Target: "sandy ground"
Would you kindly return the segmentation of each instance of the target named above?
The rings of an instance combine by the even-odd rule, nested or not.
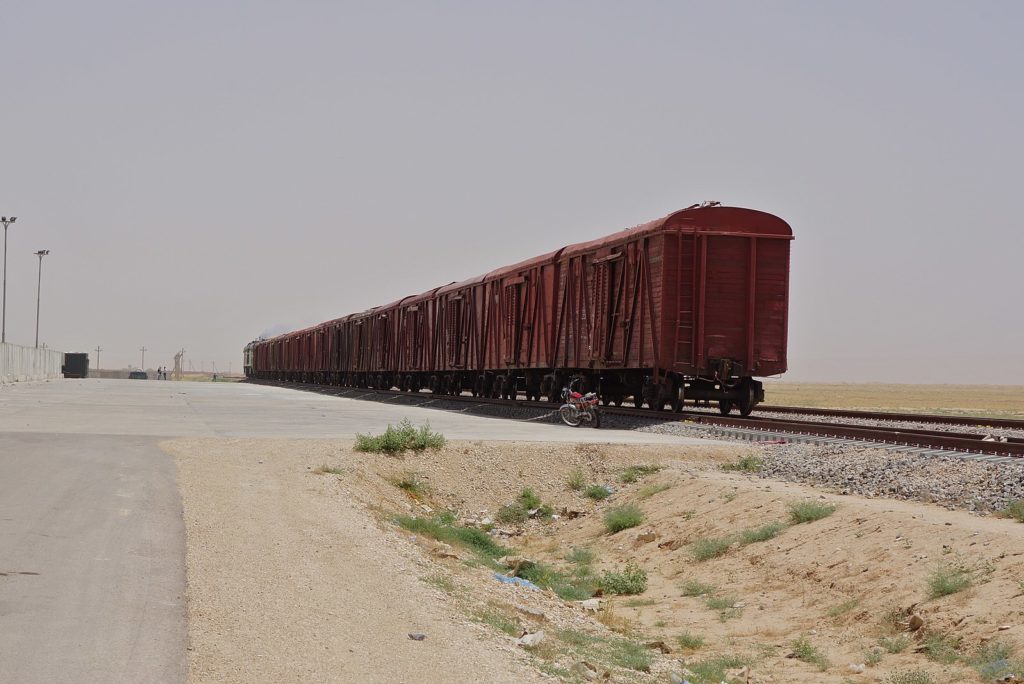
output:
[[[315,475],[309,469],[338,450],[335,444],[250,440],[176,440],[163,446],[177,457],[184,508],[188,549],[187,553],[189,648],[189,682],[538,682],[539,677],[512,648],[469,621],[418,578],[426,572],[424,559],[394,530],[381,530],[363,507],[357,506],[335,477]],[[408,635],[416,631],[427,634],[426,641],[413,641]]]
[[[353,453],[347,441],[176,440],[164,444],[177,457],[186,516],[191,681],[530,681],[547,675],[574,682],[581,662],[588,661],[615,681],[660,681],[720,656],[735,656],[750,666],[749,682],[879,682],[897,671],[930,672],[934,682],[983,681],[965,661],[987,644],[1000,643],[1019,657],[1024,650],[1024,525],[915,503],[839,495],[722,470],[721,465],[756,452],[756,446],[692,447],[483,443],[452,443],[440,451],[394,457]],[[631,560],[646,570],[650,586],[638,597],[607,597],[599,614],[552,594],[502,586],[464,551],[401,532],[390,520],[397,513],[429,517],[449,509],[461,520],[489,518],[524,486],[532,487],[545,502],[574,516],[500,527],[510,534],[502,543],[531,558],[568,571],[567,555],[575,548],[593,552],[596,571],[619,570]],[[835,502],[837,511],[823,520],[787,527],[769,541],[731,545],[722,556],[701,562],[692,557],[695,541],[732,535],[787,517],[791,501]],[[624,639],[636,644],[664,642],[665,649],[653,650],[649,672],[631,670],[603,657]],[[939,567],[962,566],[972,586],[946,597],[928,598],[928,579]],[[624,504],[638,505],[647,518],[641,526],[609,536],[601,521],[605,511]],[[616,491],[607,501],[594,502],[566,486],[567,478],[577,469],[589,483],[610,483]],[[696,582],[714,586],[715,596],[730,599],[727,611],[707,606],[707,597],[686,596],[685,585]],[[623,468],[640,463],[660,464],[664,469],[633,484],[618,481]],[[547,632],[546,645],[528,652],[514,644],[515,635],[540,628]],[[794,657],[794,641],[802,638],[819,651],[824,669]],[[704,640],[699,648],[682,649],[676,640],[684,632]],[[411,477],[423,485],[416,497],[394,485]],[[898,654],[882,649],[880,639],[907,640]],[[936,657],[937,640],[949,645],[957,661]],[[911,633],[909,616],[919,615],[925,626]],[[427,632],[427,642],[409,641],[411,631]],[[316,472],[321,464],[341,469],[338,475]],[[847,666],[867,663],[861,674]]]
[[[799,383],[782,380],[765,381],[767,404],[848,409],[901,411],[953,415],[972,415],[1002,418],[1024,418],[1024,386],[1004,385],[923,385],[867,383]]]

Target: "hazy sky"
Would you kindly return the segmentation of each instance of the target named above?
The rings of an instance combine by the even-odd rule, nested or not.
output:
[[[53,250],[43,263],[41,339],[53,348],[81,352],[101,345],[103,367],[138,365],[142,344],[150,367],[168,363],[181,346],[192,365],[238,370],[243,344],[276,326],[299,327],[390,301],[575,242],[595,238],[706,199],[769,211],[789,221],[794,230],[789,356],[792,379],[1024,383],[1023,242],[1019,198],[1024,154],[1024,4],[1017,2],[636,2],[379,3],[305,2],[0,2],[0,214],[20,217],[9,233],[7,341],[33,344],[38,248]]]

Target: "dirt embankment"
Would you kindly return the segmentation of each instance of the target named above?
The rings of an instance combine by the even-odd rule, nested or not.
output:
[[[179,439],[166,445],[179,461],[188,535],[190,673],[193,681],[478,681],[583,680],[606,674],[614,681],[665,681],[676,672],[695,684],[731,677],[736,681],[809,682],[885,681],[900,673],[928,673],[933,681],[991,681],[1012,666],[1024,646],[1024,525],[916,503],[842,496],[720,469],[756,452],[754,447],[660,447],[461,443],[401,458],[353,453],[346,442]],[[501,555],[517,555],[533,564],[522,575],[549,589],[541,591],[501,583],[493,576]],[[526,487],[555,515],[519,520],[512,504]],[[604,516],[627,505],[638,508],[643,522],[611,535]],[[629,564],[646,573],[646,588],[637,595],[614,595],[639,588]],[[585,496],[593,485],[608,485],[612,496],[598,501]],[[529,649],[514,644],[522,632],[545,634]],[[577,600],[603,590],[599,610]],[[812,518],[836,510],[816,520],[796,523],[794,512]],[[427,641],[411,641],[408,632],[427,632]],[[463,531],[495,527],[491,536]],[[416,535],[393,523],[397,515]]]

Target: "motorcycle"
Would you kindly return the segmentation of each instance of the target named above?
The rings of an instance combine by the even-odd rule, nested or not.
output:
[[[596,392],[590,392],[582,394],[567,387],[562,390],[563,403],[559,410],[559,416],[566,425],[573,427],[578,427],[584,422],[589,423],[591,427],[596,428],[600,427],[600,414],[598,408],[599,398]]]

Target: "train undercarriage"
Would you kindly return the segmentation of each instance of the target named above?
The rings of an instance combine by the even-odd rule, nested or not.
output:
[[[397,373],[381,371],[376,373],[306,372],[272,371],[254,372],[253,376],[260,379],[362,388],[418,392],[426,390],[438,395],[459,395],[464,393],[491,398],[560,401],[562,387],[570,386],[579,391],[596,391],[605,405],[612,404],[619,406],[628,401],[636,406],[661,411],[681,411],[686,405],[703,406],[716,405],[724,416],[735,410],[745,417],[765,398],[762,383],[748,376],[733,376],[726,380],[688,376],[672,372],[656,375],[650,370],[641,369],[617,370],[569,369],[509,369],[504,371],[466,371]]]

